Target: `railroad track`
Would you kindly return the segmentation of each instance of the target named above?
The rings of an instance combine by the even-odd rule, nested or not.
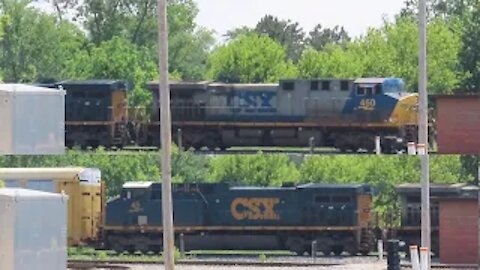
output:
[[[342,263],[315,263],[312,258],[312,262],[283,262],[267,261],[263,262],[247,261],[203,260],[183,260],[175,262],[178,265],[203,266],[237,266],[260,267],[323,267],[346,265]],[[137,265],[162,265],[162,261],[151,261],[105,260],[98,261],[92,260],[68,260],[68,269],[75,270],[89,270],[98,269],[121,270],[126,270],[131,269],[130,266]],[[431,269],[478,269],[478,265],[469,265],[465,264],[449,265],[435,263],[431,265]],[[411,269],[411,264],[405,262],[401,264],[402,269]]]
[[[343,265],[340,263],[326,263],[314,262],[312,258],[312,262],[295,262],[267,261],[262,262],[258,261],[211,260],[181,260],[176,262],[177,265],[220,266],[244,266],[267,267],[300,267],[323,266],[334,266]],[[164,264],[160,261],[144,261],[120,260],[113,259],[109,260],[68,260],[68,268],[76,270],[89,269],[112,269],[117,270],[130,269],[128,265],[159,265]]]

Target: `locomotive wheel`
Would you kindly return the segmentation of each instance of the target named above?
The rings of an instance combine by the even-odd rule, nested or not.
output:
[[[356,256],[358,252],[358,251],[357,247],[353,244],[349,244],[351,245],[347,247],[346,250],[351,256]]]
[[[149,251],[153,252],[155,254],[159,254],[161,253],[163,249],[161,245],[150,245],[149,247]]]
[[[325,246],[327,247],[323,247],[321,250],[322,252],[325,256],[329,256],[331,254],[332,250],[329,246]]]
[[[291,247],[291,251],[292,251],[298,256],[303,256],[305,252],[305,249],[303,245],[299,244]]]
[[[124,251],[123,246],[117,244],[113,244],[111,248],[114,251],[119,255],[123,253]]]
[[[343,246],[334,246],[333,248],[332,246],[332,250],[334,254],[334,255],[339,256],[342,254],[344,249]]]
[[[119,255],[125,252],[127,250],[125,250],[122,242],[123,238],[118,236],[109,236],[108,239],[109,244],[108,245],[109,248],[114,251]]]
[[[124,251],[130,254],[134,254],[136,251],[135,245],[125,245],[123,248]]]
[[[287,240],[287,247],[288,247],[290,251],[294,252],[298,256],[303,256],[306,250],[305,247],[303,239],[299,238],[289,238],[291,239]]]

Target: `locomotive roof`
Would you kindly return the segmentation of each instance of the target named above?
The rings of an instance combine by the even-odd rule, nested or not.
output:
[[[219,87],[238,88],[247,88],[270,87],[278,87],[278,84],[274,83],[229,83],[216,82],[212,83],[208,86],[215,87]]]
[[[354,81],[355,84],[380,84],[386,82],[384,81],[397,80],[402,80],[398,78],[379,78],[373,77],[371,78],[359,78]]]
[[[284,190],[307,189],[319,189],[326,190],[324,189],[333,190],[353,190],[357,191],[370,192],[370,186],[365,184],[333,184],[313,183],[305,184],[289,187],[253,187],[245,186],[231,187],[230,190]]]
[[[55,85],[60,87],[60,85],[65,88],[69,88],[67,87],[72,86],[78,88],[89,87],[81,90],[85,90],[93,89],[98,90],[112,90],[121,89],[128,90],[129,86],[127,82],[126,81],[118,80],[99,79],[97,80],[69,80],[57,82]]]
[[[299,185],[298,188],[330,188],[334,189],[338,188],[353,189],[357,189],[367,187],[369,187],[369,185],[365,184],[337,184],[319,183],[311,183],[307,184]]]
[[[176,81],[172,80],[170,81],[169,82],[170,90],[174,90],[175,91],[179,90],[202,91],[206,91],[210,82],[211,81]],[[147,88],[152,91],[154,90],[158,90],[159,85],[159,81],[151,81],[147,83]]]
[[[153,182],[142,182],[136,181],[138,182],[127,182],[123,184],[122,188],[148,188],[152,186]]]
[[[370,186],[366,184],[334,184],[312,183],[286,187],[270,187],[248,186],[233,186],[229,187],[229,185],[224,183],[201,183],[199,184],[174,184],[175,188],[177,188],[186,185],[193,187],[197,186],[201,187],[205,187],[209,186],[214,187],[222,187],[226,189],[235,190],[284,190],[307,189],[328,189],[333,190],[337,189],[346,190],[357,190],[370,191]],[[153,185],[161,186],[161,182],[153,182],[127,182],[121,187],[126,188],[149,188]]]

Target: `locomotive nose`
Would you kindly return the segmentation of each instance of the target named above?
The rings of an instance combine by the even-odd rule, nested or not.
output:
[[[413,125],[417,124],[418,106],[418,94],[408,94],[399,98],[394,110],[390,118],[390,122],[400,125]]]

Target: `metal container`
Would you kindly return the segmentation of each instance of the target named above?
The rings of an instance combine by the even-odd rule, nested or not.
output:
[[[0,190],[0,270],[63,270],[67,269],[67,206],[68,200],[66,195],[56,194],[23,189],[15,189],[5,188]]]
[[[61,154],[64,152],[65,137],[64,127],[65,117],[65,91],[19,84],[0,84],[0,124],[0,154]]]
[[[0,168],[0,179],[4,181],[6,187],[11,188],[23,188],[47,192],[60,193],[64,192],[69,196],[68,209],[68,246],[80,246],[96,241],[102,221],[102,206],[105,194],[103,185],[101,179],[101,174],[100,170],[92,168],[77,168]]]

